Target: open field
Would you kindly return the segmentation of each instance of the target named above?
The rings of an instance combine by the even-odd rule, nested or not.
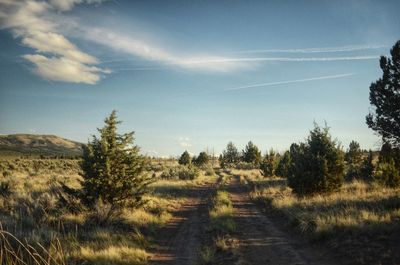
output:
[[[344,264],[397,264],[399,250],[400,190],[358,180],[346,183],[339,191],[323,195],[300,197],[293,194],[283,178],[262,176],[259,170],[215,169],[212,175],[210,169],[199,170],[199,175],[193,179],[178,179],[182,171],[190,176],[191,171],[184,170],[175,161],[151,160],[148,172],[157,179],[151,186],[151,192],[144,197],[145,204],[137,208],[124,207],[119,214],[105,219],[107,205],[97,205],[94,211],[82,211],[79,202],[69,201],[68,205],[59,200],[63,191],[60,183],[73,187],[80,187],[80,160],[68,159],[36,159],[6,158],[0,164],[2,170],[0,203],[1,237],[1,259],[9,264],[19,264],[14,257],[23,258],[27,264],[231,264],[254,264],[261,261],[267,264],[331,264],[335,259]]]

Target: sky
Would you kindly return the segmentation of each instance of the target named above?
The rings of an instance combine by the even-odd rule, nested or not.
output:
[[[389,55],[390,49],[400,37],[400,1],[361,1],[356,0],[334,1],[315,0],[305,1],[228,1],[196,0],[192,1],[54,0],[0,0],[0,134],[22,133],[51,134],[85,143],[103,124],[103,119],[115,109],[121,122],[120,132],[135,131],[135,144],[140,146],[143,153],[154,156],[176,156],[187,150],[194,154],[207,149],[219,154],[230,140],[241,150],[250,139],[264,152],[272,148],[280,152],[288,149],[291,143],[305,140],[314,123],[329,125],[332,137],[337,139],[346,150],[350,140],[357,140],[364,149],[378,149],[381,140],[365,123],[365,117],[371,109],[369,101],[369,85],[381,76],[378,57]]]

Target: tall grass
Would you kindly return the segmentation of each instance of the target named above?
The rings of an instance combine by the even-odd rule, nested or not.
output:
[[[0,263],[10,265],[66,265],[66,258],[60,242],[58,238],[51,239],[52,240],[47,248],[41,244],[37,243],[33,245],[21,241],[16,237],[12,234],[4,230],[0,222]]]

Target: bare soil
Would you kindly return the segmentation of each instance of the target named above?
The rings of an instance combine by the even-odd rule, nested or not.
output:
[[[188,192],[190,195],[187,200],[178,211],[174,212],[174,217],[168,222],[166,226],[161,229],[156,237],[156,242],[157,247],[153,250],[154,254],[150,260],[150,264],[163,264],[186,265],[193,265],[198,264],[200,250],[204,237],[205,226],[207,225],[208,219],[208,209],[209,199],[214,188],[212,185],[205,185],[205,186],[193,188]]]

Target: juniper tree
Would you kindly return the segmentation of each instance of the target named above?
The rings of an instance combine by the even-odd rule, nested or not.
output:
[[[206,165],[209,161],[209,157],[206,152],[200,152],[198,157],[195,159],[193,159],[193,162],[195,165],[200,167]]]
[[[359,177],[361,168],[362,156],[362,151],[361,151],[359,143],[354,140],[350,142],[349,147],[345,155],[345,159],[348,165],[348,168],[346,177],[347,179],[351,179],[355,177]]]
[[[278,159],[277,155],[272,148],[269,152],[270,153],[266,153],[261,163],[260,164],[260,169],[265,177],[269,176],[273,176],[275,174],[276,166],[277,168]]]
[[[311,131],[306,143],[303,143],[299,145],[293,144],[290,149],[290,154],[291,160],[288,177],[288,185],[292,188],[295,193],[302,195],[333,191],[339,188],[343,182],[344,162],[343,153],[336,141],[331,139],[328,127],[322,128],[315,124],[314,129]]]
[[[83,191],[81,196],[84,202],[89,206],[93,206],[98,200],[111,205],[108,215],[111,215],[112,211],[128,203],[133,206],[137,206],[141,204],[143,195],[147,192],[147,187],[152,181],[152,177],[144,172],[147,165],[147,160],[139,154],[139,147],[134,144],[134,132],[122,134],[117,133],[117,125],[121,123],[117,119],[116,111],[114,111],[104,120],[105,124],[104,127],[98,130],[100,134],[99,138],[93,135],[92,140],[84,147],[83,161],[81,165],[83,173],[82,175],[83,179],[82,183]]]
[[[231,142],[230,141],[227,145],[226,149],[223,151],[222,156],[223,162],[226,164],[235,164],[239,162],[240,158],[239,153],[235,145]]]
[[[383,73],[381,78],[370,84],[370,102],[373,107],[373,111],[366,118],[367,125],[382,136],[384,142],[389,142],[394,148],[400,148],[400,40],[398,40],[390,51],[391,59],[381,55],[380,62],[380,67]]]
[[[253,144],[250,140],[243,151],[243,161],[249,163],[254,164],[252,165],[258,166],[260,163],[262,158],[261,153],[256,145]]]
[[[349,147],[346,153],[345,158],[347,163],[350,164],[359,164],[362,160],[362,151],[361,151],[359,143],[353,140],[353,141],[350,142]]]
[[[189,155],[188,151],[185,150],[180,157],[178,161],[179,164],[184,165],[189,165],[191,162],[190,153]]]
[[[369,150],[368,155],[363,161],[361,166],[360,173],[360,177],[365,180],[368,181],[372,180],[374,173],[375,167],[373,163],[373,154],[372,150]]]
[[[276,175],[282,177],[287,177],[288,175],[290,164],[291,159],[290,156],[290,152],[288,151],[286,151],[280,159],[275,172]]]

